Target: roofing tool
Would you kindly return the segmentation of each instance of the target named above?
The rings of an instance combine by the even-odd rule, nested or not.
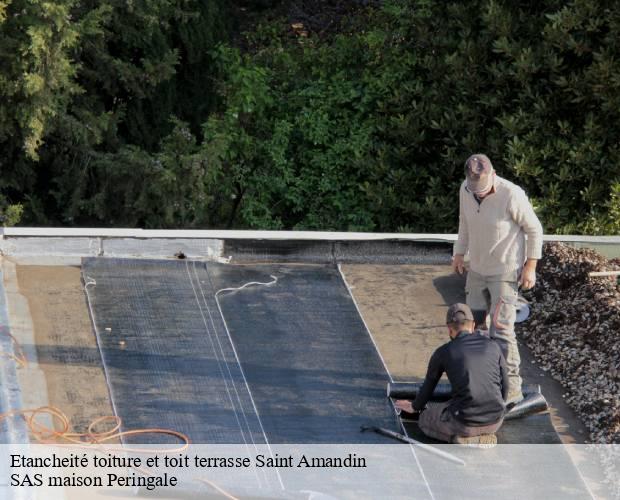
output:
[[[422,383],[414,382],[387,382],[387,397],[395,399],[405,399],[412,400],[416,397],[422,386]],[[451,398],[452,390],[450,383],[438,383],[433,392],[431,399],[434,401],[446,401]],[[542,392],[538,384],[525,384],[522,389],[523,394],[526,395]]]
[[[383,428],[374,426],[361,426],[360,429],[361,432],[371,431],[397,440],[409,444],[414,445],[426,451],[434,454],[454,463],[465,466],[466,462],[459,458],[449,453],[430,445],[422,443],[400,433]]]

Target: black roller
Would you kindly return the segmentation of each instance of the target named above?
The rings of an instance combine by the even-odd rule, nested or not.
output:
[[[423,383],[413,383],[391,382],[387,384],[387,396],[394,399],[415,399]],[[434,401],[445,401],[449,399],[451,395],[451,385],[448,383],[438,383],[431,399]],[[526,399],[530,394],[541,394],[540,386],[536,384],[523,385],[523,393]]]
[[[504,420],[510,420],[547,410],[548,406],[547,401],[540,391],[540,386],[536,384],[523,386],[524,399],[512,407],[506,414]],[[422,383],[387,383],[387,389],[388,397],[396,399],[414,399],[421,388]],[[442,383],[437,385],[432,398],[435,401],[446,401],[450,398],[451,390],[450,384],[446,383]]]
[[[523,400],[512,407],[505,415],[504,420],[511,420],[547,410],[548,406],[546,399],[541,393],[529,393],[531,394],[526,394]]]

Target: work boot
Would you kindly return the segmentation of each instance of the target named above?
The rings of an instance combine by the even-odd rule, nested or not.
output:
[[[493,448],[497,443],[497,438],[495,434],[483,434],[483,435],[467,437],[463,436],[452,436],[452,444],[458,444],[470,447],[479,448]]]

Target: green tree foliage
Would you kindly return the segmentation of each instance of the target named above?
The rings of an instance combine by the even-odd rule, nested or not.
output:
[[[159,153],[150,154],[135,146],[123,147],[119,152],[99,156],[93,160],[92,173],[97,176],[98,191],[88,202],[88,210],[96,217],[109,220],[110,224],[121,223],[128,226],[146,225],[150,227],[193,227],[197,221],[208,224],[212,199],[208,194],[213,182],[206,167],[206,159],[197,144],[186,123],[175,120],[173,131],[161,141]]]
[[[173,131],[173,115],[187,122],[192,132],[199,133],[201,124],[215,103],[212,89],[213,69],[209,52],[219,40],[226,38],[227,28],[224,2],[206,2],[182,0],[160,0],[146,3],[90,1],[82,4],[83,17],[92,19],[84,35],[89,41],[80,51],[78,81],[83,90],[81,95],[73,100],[61,126],[56,130],[46,157],[51,196],[31,205],[40,219],[47,213],[55,214],[60,223],[139,225],[158,225],[160,212],[170,210],[159,206],[174,202],[163,197],[168,194],[166,183],[147,186],[151,192],[161,191],[162,198],[148,210],[142,205],[153,196],[135,191],[135,186],[142,186],[145,179],[158,178],[160,159],[155,155],[146,162],[154,168],[153,172],[134,167],[132,159],[145,158],[156,153],[165,136]],[[185,217],[167,221],[166,227],[185,224]],[[181,177],[179,189],[193,189],[195,185],[182,185],[191,179]],[[103,210],[101,199],[111,200],[109,213]],[[153,217],[145,219],[136,216],[146,212]],[[127,199],[136,195],[133,208]],[[126,201],[120,206],[115,206],[115,199]]]
[[[226,1],[158,0],[150,2],[122,2],[114,0],[67,0],[52,2],[37,0],[13,0],[0,2],[0,95],[0,146],[3,152],[0,190],[11,199],[24,200],[27,219],[34,222],[62,224],[80,222],[112,223],[112,217],[95,218],[91,202],[108,181],[100,179],[93,167],[104,164],[106,159],[116,162],[124,160],[132,150],[138,149],[144,154],[157,150],[162,138],[173,131],[172,114],[182,117],[197,132],[214,103],[212,64],[208,52],[217,42],[227,38],[229,28]],[[118,176],[126,175],[127,166],[117,164]]]
[[[3,226],[8,227],[16,225],[21,219],[23,212],[23,205],[19,204],[8,204],[7,200],[4,197],[0,196],[0,224]]]
[[[272,23],[252,34],[255,52],[242,56],[233,50],[219,50],[219,58],[228,73],[223,89],[227,107],[209,120],[205,137],[210,159],[236,184],[225,186],[235,198],[244,196],[239,208],[239,224],[257,227],[275,227],[378,230],[455,231],[456,195],[464,159],[473,152],[485,151],[493,160],[499,173],[523,185],[535,202],[548,232],[613,232],[618,230],[619,130],[620,69],[618,62],[620,31],[620,4],[601,0],[568,2],[482,1],[438,2],[406,0],[387,2],[367,18],[368,24],[324,42],[317,37],[289,39]]]
[[[13,0],[1,2],[0,8],[0,93],[3,102],[0,118],[1,140],[17,134],[20,148],[28,159],[36,159],[48,123],[63,109],[67,97],[78,90],[73,80],[75,69],[71,63],[69,53],[78,41],[78,32],[71,20],[71,8],[75,2],[71,0],[60,2],[38,2]]]
[[[0,207],[22,202],[26,222],[157,227],[235,227],[395,231],[455,231],[457,219],[457,189],[463,177],[463,161],[473,152],[487,152],[499,173],[523,186],[533,200],[548,233],[617,233],[620,228],[620,49],[620,3],[610,0],[518,0],[460,0],[456,1],[404,0],[325,2],[282,2],[159,0],[153,2],[0,0],[0,146],[3,150]],[[250,29],[243,40],[232,38],[242,49],[230,46],[230,9],[258,9],[242,24]],[[330,8],[334,16],[311,10]]]
[[[26,166],[38,160],[40,147],[51,122],[64,110],[67,102],[79,89],[74,81],[75,69],[71,62],[70,51],[77,45],[78,29],[71,19],[71,10],[76,2],[72,0],[52,2],[5,0],[0,3],[0,145],[2,153],[0,160],[0,193],[19,194],[28,189],[32,182],[32,170]],[[5,224],[16,223],[21,213],[21,205],[12,203],[4,195],[0,197],[0,211]]]

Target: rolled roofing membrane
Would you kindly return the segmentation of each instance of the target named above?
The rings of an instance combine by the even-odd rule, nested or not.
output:
[[[241,369],[216,304],[204,270],[187,261],[164,262],[151,260],[85,259],[82,271],[99,345],[115,408],[127,428],[171,427],[188,434],[192,441],[201,443],[262,444],[266,442],[258,417],[252,409],[253,403]],[[142,436],[141,440],[159,440],[159,436]]]

